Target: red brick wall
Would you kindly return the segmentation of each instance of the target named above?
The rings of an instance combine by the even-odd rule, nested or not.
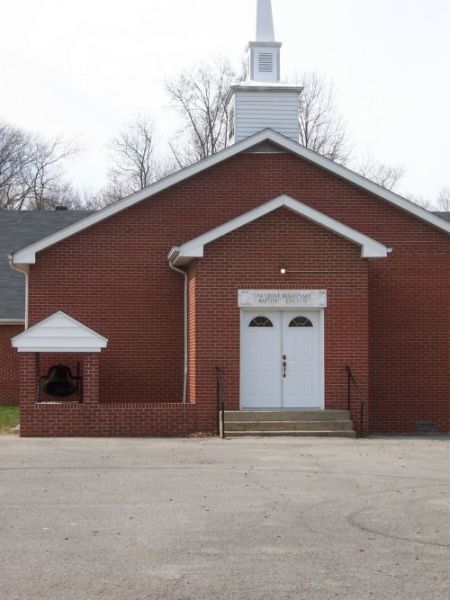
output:
[[[96,405],[91,405],[74,403],[48,404],[42,404],[21,409],[21,437],[182,437],[199,432],[195,411],[192,406],[178,403],[172,404],[125,403],[121,402]]]
[[[19,405],[19,357],[17,351],[11,347],[11,338],[17,335],[23,330],[23,326],[19,325],[6,325],[0,324],[0,406],[15,405]]]
[[[345,367],[351,365],[368,399],[368,262],[361,259],[361,248],[313,224],[285,209],[280,209],[207,246],[204,258],[195,263],[195,302],[196,312],[195,343],[191,339],[191,348],[195,348],[197,359],[194,371],[189,374],[202,384],[195,386],[195,399],[198,405],[204,406],[214,399],[215,382],[214,366],[223,368],[226,393],[226,407],[231,410],[239,410],[240,312],[237,302],[238,290],[247,288],[286,289],[326,289],[328,293],[328,306],[325,312],[325,408],[330,409],[347,410],[347,379]],[[297,270],[316,271],[313,273],[293,273],[282,276],[278,270],[283,263]],[[354,418],[359,415],[354,405]]]
[[[41,253],[30,274],[30,322],[34,323],[60,308],[109,338],[109,347],[100,357],[100,402],[172,403],[181,401],[183,361],[183,277],[168,268],[166,257],[170,249],[282,193],[288,194],[394,248],[393,256],[370,264],[369,280],[371,429],[378,431],[413,431],[418,420],[439,420],[440,430],[450,430],[450,396],[447,373],[450,356],[450,317],[449,292],[450,240],[449,236],[345,182],[290,154],[244,154],[219,165],[117,215]],[[293,257],[292,268],[297,268],[300,257]],[[260,283],[261,287],[270,285],[268,278]],[[364,379],[365,374],[356,372],[356,377]],[[339,338],[328,343],[339,345]]]
[[[450,286],[449,255],[438,243],[431,244],[434,231],[430,230],[429,239],[418,239],[416,248],[412,243],[405,246],[405,251],[398,253],[384,270],[381,264],[373,265],[370,286],[371,309],[370,313],[371,333],[371,396],[377,401],[372,403],[371,420],[371,430],[382,432],[415,432],[418,422],[429,421],[437,423],[441,432],[450,432]]]
[[[49,436],[53,437],[92,436],[100,437],[119,436],[135,437],[144,436],[180,436],[197,432],[195,414],[189,405],[175,404],[166,404],[154,405],[133,403],[111,403],[100,405],[98,401],[98,372],[99,354],[89,354],[81,356],[83,379],[83,403],[69,401],[51,404],[45,403],[36,404],[36,379],[42,371],[42,363],[48,360],[50,356],[25,353],[20,355],[20,371],[21,437]],[[50,358],[64,364],[69,364],[71,358],[65,355]]]

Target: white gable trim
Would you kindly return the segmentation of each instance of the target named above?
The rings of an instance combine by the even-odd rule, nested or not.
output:
[[[195,258],[200,258],[204,256],[204,246],[226,235],[231,232],[252,222],[282,207],[286,208],[316,224],[360,246],[362,258],[385,258],[391,250],[384,245],[371,238],[320,212],[305,204],[286,195],[282,195],[261,205],[225,223],[178,247],[172,249],[168,258],[171,264],[181,266],[187,264]]]
[[[91,329],[61,311],[59,311],[11,339],[12,346],[20,352],[63,352],[96,353],[107,347],[108,339],[100,335]]]
[[[450,234],[450,223],[431,213],[408,200],[366,179],[360,175],[271,130],[266,129],[170,176],[155,183],[150,186],[115,203],[63,229],[16,252],[10,257],[14,264],[35,264],[37,253],[136,204],[153,196],[177,184],[265,141],[269,141],[292,153],[313,163],[327,171],[373,194],[425,222],[445,232]]]

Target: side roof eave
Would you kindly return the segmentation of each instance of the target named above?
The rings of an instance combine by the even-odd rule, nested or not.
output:
[[[450,234],[450,224],[439,217],[408,200],[386,189],[356,173],[281,135],[270,129],[266,129],[221,151],[216,154],[171,175],[77,222],[14,253],[11,258],[15,264],[34,264],[36,260],[36,254],[41,251],[130,207],[159,193],[252,147],[263,142],[268,141],[300,157],[382,199],[442,231]]]
[[[287,195],[281,195],[203,234],[179,247],[173,247],[168,256],[170,264],[184,266],[196,258],[202,258],[204,254],[204,246],[280,208],[284,207],[314,223],[361,247],[361,258],[386,258],[391,250],[383,244],[344,224]]]

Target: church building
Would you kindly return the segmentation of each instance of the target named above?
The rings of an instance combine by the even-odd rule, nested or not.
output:
[[[226,435],[353,435],[450,431],[450,222],[299,144],[299,97],[303,89],[281,82],[281,44],[275,39],[270,0],[258,0],[257,38],[248,45],[248,80],[231,87],[228,97],[229,137],[227,148],[97,212],[66,216],[39,238],[19,245],[20,234],[10,241],[9,266],[25,287],[23,322],[7,317],[0,326],[3,367],[0,376],[21,399],[21,436],[181,436],[216,433],[224,427]]]

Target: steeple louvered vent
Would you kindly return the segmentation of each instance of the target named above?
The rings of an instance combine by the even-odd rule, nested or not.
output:
[[[271,73],[273,70],[273,66],[274,58],[272,53],[268,52],[260,52],[259,55],[259,72],[264,73]]]

